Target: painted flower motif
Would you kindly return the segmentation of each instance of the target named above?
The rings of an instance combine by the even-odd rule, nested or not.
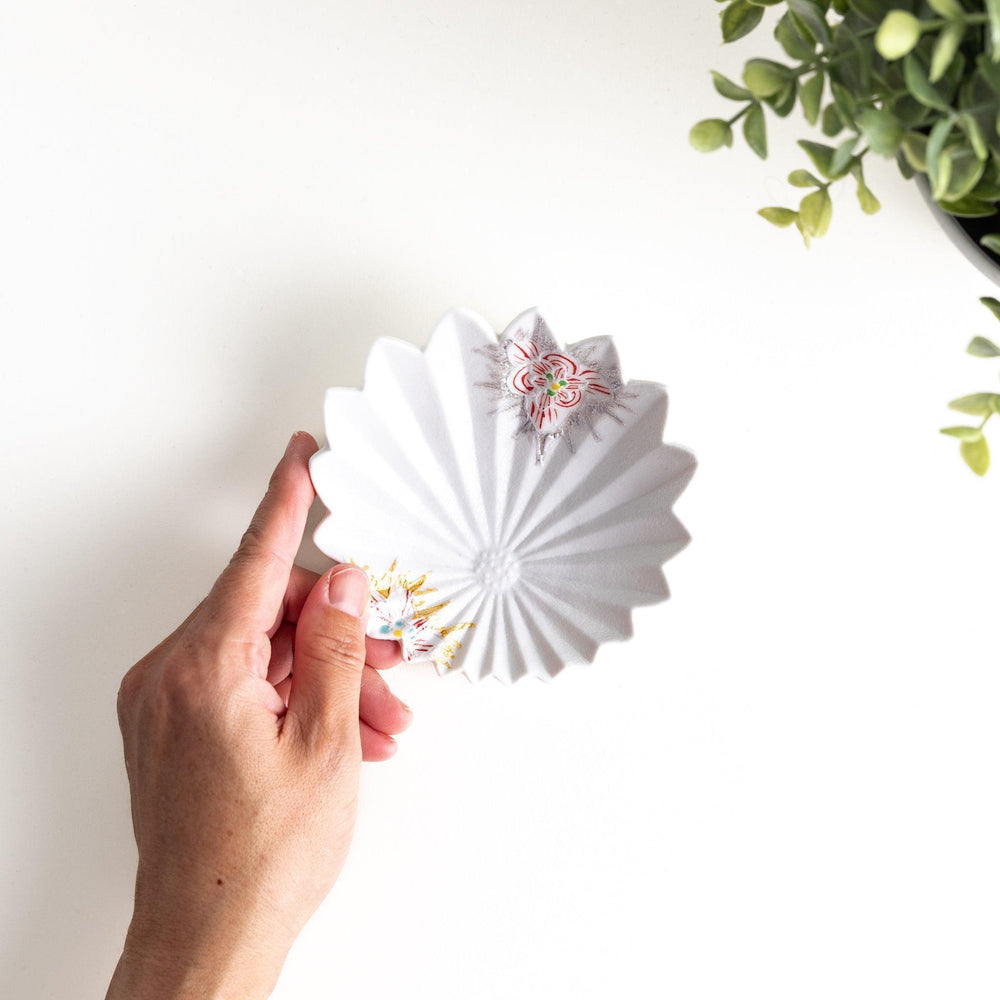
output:
[[[612,390],[600,373],[567,354],[553,351],[543,353],[538,343],[533,340],[509,340],[504,345],[511,368],[506,380],[506,389],[524,397],[524,412],[539,434],[555,433],[572,413],[591,396],[610,397]]]
[[[372,578],[368,619],[365,632],[370,637],[398,642],[404,662],[432,659],[440,669],[447,669],[460,644],[454,636],[456,632],[471,627],[472,622],[451,626],[441,626],[438,615],[449,605],[446,601],[427,607],[423,598],[434,591],[426,586],[426,575],[414,578],[398,573],[394,562],[383,576]]]
[[[529,434],[535,438],[535,463],[543,462],[547,444],[552,438],[564,437],[570,453],[575,450],[574,437],[578,431],[587,431],[596,439],[600,439],[599,425],[606,417],[621,424],[621,413],[630,410],[624,401],[635,396],[623,383],[614,346],[610,337],[595,337],[561,347],[536,309],[530,310],[517,318],[503,334],[499,343],[476,349],[490,359],[489,379],[476,384],[490,391],[499,404],[493,412],[516,411],[521,419],[514,435]]]

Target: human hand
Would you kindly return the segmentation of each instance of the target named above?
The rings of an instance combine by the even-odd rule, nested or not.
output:
[[[314,495],[307,463],[317,444],[308,434],[294,434],[240,547],[210,593],[179,628],[128,671],[121,685],[118,704],[139,857],[133,919],[107,999],[145,1000],[269,996],[293,940],[334,883],[344,863],[353,831],[361,760],[384,760],[396,750],[391,735],[405,729],[412,716],[375,671],[399,661],[397,644],[365,639],[363,621],[369,601],[368,579],[361,568],[341,564],[319,577],[292,565]]]

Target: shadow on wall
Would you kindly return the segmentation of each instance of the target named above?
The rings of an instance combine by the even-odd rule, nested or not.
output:
[[[324,389],[331,384],[360,385],[369,345],[380,334],[426,337],[437,318],[414,317],[413,299],[402,289],[370,288],[364,291],[305,289],[275,296],[277,304],[250,320],[227,318],[226,328],[248,330],[226,367],[227,382],[212,405],[212,425],[198,431],[199,449],[179,448],[156,458],[156,477],[134,475],[117,495],[98,488],[90,505],[82,494],[74,523],[54,527],[47,537],[52,565],[38,565],[38,544],[7,557],[25,567],[24,626],[34,637],[32,659],[12,678],[21,710],[8,723],[16,746],[28,747],[27,772],[17,778],[32,809],[9,810],[19,854],[11,863],[8,904],[19,916],[19,933],[3,944],[4,994],[13,997],[101,996],[114,966],[131,911],[135,853],[115,706],[119,681],[126,668],[176,626],[205,593],[235,547],[290,431],[302,426],[322,440],[321,408]],[[301,561],[317,570],[328,564],[308,541]],[[314,507],[310,531],[323,512]],[[138,453],[142,441],[123,441]]]

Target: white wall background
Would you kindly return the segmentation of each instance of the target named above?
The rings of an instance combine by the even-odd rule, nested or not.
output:
[[[711,0],[347,2],[240,0],[18,4],[0,1],[0,260],[3,682],[0,686],[0,991],[11,998],[103,996],[129,916],[134,854],[114,706],[120,674],[200,599],[236,543],[291,430],[320,431],[323,388],[358,383],[369,344],[382,333],[424,342],[438,317],[456,303],[476,308],[498,326],[535,303],[564,340],[613,333],[628,375],[666,381],[672,395],[667,437],[696,451],[701,469],[677,508],[695,541],[668,569],[672,601],[635,614],[636,638],[550,685],[474,686],[415,667],[391,678],[417,715],[393,763],[366,766],[357,839],[342,879],[293,951],[276,997],[593,998],[628,996],[692,1000],[997,996],[1000,917],[996,616],[999,471],[979,482],[938,434],[948,398],[992,385],[996,372],[961,353],[968,338],[993,323],[975,300],[990,287],[946,242],[917,196],[886,164],[869,172],[885,211],[870,220],[840,191],[831,235],[807,254],[794,234],[770,229],[753,210],[789,197],[781,178],[801,161],[798,117],[774,131],[768,164],[741,148],[703,158],[687,148],[688,125],[723,109],[706,70],[736,71],[764,40],[721,49]]]

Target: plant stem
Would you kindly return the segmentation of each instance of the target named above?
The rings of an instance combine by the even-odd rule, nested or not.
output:
[[[731,126],[749,112],[756,102],[751,101],[741,110],[735,115],[726,122]]]
[[[832,56],[828,49],[821,47],[815,58],[804,63],[792,75],[796,78],[817,69],[825,69],[847,57],[856,56],[856,51],[846,51]],[[932,20],[920,22],[920,30],[921,34],[940,29],[952,23],[949,19],[938,18]],[[988,24],[989,14],[965,14],[961,19],[963,25],[971,26]],[[858,39],[870,37],[876,34],[880,26],[876,26],[857,33],[854,37]]]

